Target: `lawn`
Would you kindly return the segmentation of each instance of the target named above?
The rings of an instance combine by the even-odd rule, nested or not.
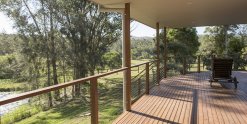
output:
[[[74,124],[85,124],[90,123],[90,103],[86,103],[86,102],[79,99],[77,99],[70,102],[59,105],[57,107],[50,109],[46,111],[42,111],[32,116],[22,120],[14,123],[18,124],[69,124],[67,123]],[[116,117],[122,113],[122,78],[120,78],[122,74],[113,74],[115,75],[105,77],[98,80],[99,88],[99,120],[101,124],[107,124],[112,122]],[[15,119],[16,115],[23,116],[20,111],[18,111],[14,113],[10,113],[9,115],[5,116],[2,117],[2,122],[8,122],[4,120],[7,120]],[[30,113],[26,111],[34,111],[32,110],[34,109],[30,108],[25,110],[27,114],[28,113]]]
[[[197,68],[198,64],[191,64],[190,63],[191,67],[189,71],[192,72],[197,72],[198,70],[198,66]],[[203,64],[201,64],[200,67],[200,71],[207,71],[209,70],[206,70],[206,67],[203,68]]]
[[[27,84],[26,82],[16,82],[16,80],[14,79],[1,79],[0,82],[0,92],[6,92],[17,91],[24,90]]]

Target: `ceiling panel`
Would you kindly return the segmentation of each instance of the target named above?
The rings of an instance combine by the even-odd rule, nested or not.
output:
[[[247,23],[247,0],[91,0],[108,8],[123,8],[125,3],[130,2],[131,12],[131,18],[132,18],[151,27],[155,28],[156,22],[159,22],[161,26],[170,27],[179,27],[210,26],[214,25],[233,24],[240,24]]]

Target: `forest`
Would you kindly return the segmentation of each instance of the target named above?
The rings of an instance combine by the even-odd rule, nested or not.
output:
[[[14,0],[0,0],[0,11],[7,15],[14,23],[14,27],[18,32],[15,34],[10,34],[0,33],[0,97],[10,94],[16,94],[63,83],[70,81],[120,68],[122,65],[122,50],[121,31],[122,21],[121,14],[115,13],[99,13],[97,5],[86,0]],[[212,26],[206,27],[204,35],[197,35],[196,27],[178,28],[166,28],[167,36],[168,67],[169,75],[184,74],[183,69],[188,73],[197,61],[197,57],[200,56],[206,71],[210,70],[210,62],[212,54],[219,57],[229,57],[234,59],[234,70],[245,70],[247,62],[247,25],[242,24],[238,25],[228,25]],[[27,100],[7,112],[1,112],[1,121],[6,124],[17,123],[23,124],[30,123],[75,123],[79,121],[82,123],[88,123],[89,118],[88,114],[89,108],[89,83],[81,85],[76,85],[70,88],[66,88]],[[122,111],[122,75],[118,74],[100,79],[100,107],[101,123],[108,123],[113,121]],[[131,52],[132,64],[157,59],[156,54],[156,42],[154,37],[131,37]],[[159,46],[163,54],[166,50],[162,42]],[[164,30],[160,34],[161,41],[163,40]],[[163,61],[163,55],[159,58]]]

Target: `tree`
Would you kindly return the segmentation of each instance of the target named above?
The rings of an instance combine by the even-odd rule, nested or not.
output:
[[[244,52],[243,50],[245,46],[244,47],[244,42],[241,41],[240,38],[236,37],[234,37],[230,39],[229,42],[228,46],[227,50],[228,48],[228,53],[229,57],[231,57],[232,58],[234,62],[234,66],[233,66],[235,70],[238,70],[240,67],[240,69],[244,69],[246,63],[244,59],[243,58],[243,52]]]
[[[167,35],[169,43],[170,42],[177,42],[185,44],[188,48],[187,48],[189,56],[190,55],[195,55],[198,50],[200,43],[199,45],[198,39],[197,32],[195,28],[179,28],[175,29],[168,29]]]
[[[58,70],[63,70],[63,74],[66,66],[68,70],[73,70],[72,74],[74,79],[86,77],[89,74],[93,75],[96,68],[98,66],[103,62],[102,57],[109,49],[110,46],[115,42],[119,40],[120,36],[121,22],[120,15],[116,14],[100,13],[97,6],[93,3],[85,0],[73,0],[69,1],[63,0],[57,0],[53,1],[45,0],[1,0],[0,10],[4,12],[14,21],[16,30],[17,29],[19,38],[22,40],[20,50],[23,59],[22,70],[28,73],[29,80],[32,84],[33,90],[44,84],[38,80],[41,76],[41,70],[45,75],[47,80],[45,86],[49,86],[58,84]],[[53,97],[57,100],[60,96],[60,92],[56,90],[53,96],[50,92],[48,95],[49,106],[52,106]],[[73,92],[73,96],[79,96],[82,89],[80,85],[75,85]]]
[[[244,25],[226,25],[222,26],[219,26],[207,27],[206,30],[207,35],[203,36],[202,41],[201,39],[201,44],[199,52],[203,57],[203,61],[209,68],[210,64],[210,60],[212,55],[216,55],[216,57],[229,57],[233,59],[234,61],[234,69],[244,68],[245,63],[243,59],[243,55],[245,46],[246,38],[246,29]]]
[[[88,1],[83,1],[73,0],[71,1],[60,1],[56,16],[58,19],[61,26],[60,31],[67,38],[70,43],[70,47],[72,55],[68,57],[70,57],[71,62],[74,72],[74,79],[85,77],[89,70],[90,75],[93,75],[96,67],[102,63],[101,59],[105,52],[107,52],[109,46],[110,46],[119,39],[121,26],[120,15],[114,14],[102,13],[98,12],[98,7],[92,3]],[[80,90],[80,86],[78,84],[75,88],[75,94],[79,95]]]
[[[184,71],[187,70],[188,66],[187,67],[188,62],[195,58],[194,56],[195,56],[198,50],[200,43],[198,42],[198,38],[197,33],[195,28],[177,28],[173,29],[167,29],[167,36],[168,44],[167,44],[169,60],[173,65],[169,64],[175,69],[178,70],[182,73],[186,73],[182,71]],[[161,44],[161,50],[163,53],[164,49],[163,44]],[[183,69],[180,68],[181,64],[183,67]],[[161,34],[162,37],[163,33],[163,31]],[[173,63],[174,61],[175,63],[175,64]]]
[[[235,32],[238,28],[238,26],[236,25],[224,25],[220,26],[217,26],[207,27],[205,31],[205,33],[209,33],[211,38],[214,40],[215,44],[215,54],[218,55],[227,54],[228,42],[229,38],[233,37],[236,32]]]
[[[132,43],[131,47],[132,59],[149,59],[153,58],[154,54],[153,50],[155,46],[155,44],[152,40],[152,38],[147,37],[143,38],[139,38],[133,37],[131,39]]]
[[[122,62],[120,54],[114,51],[110,51],[110,52],[105,53],[102,58],[104,62],[105,66],[106,65],[111,69],[113,69],[121,67],[121,60]]]

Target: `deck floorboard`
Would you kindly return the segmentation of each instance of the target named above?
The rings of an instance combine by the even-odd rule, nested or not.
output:
[[[233,84],[213,83],[213,87],[210,87],[208,80],[210,72],[196,73],[167,78],[162,80],[159,86],[156,86],[151,89],[149,95],[144,95],[137,101],[132,105],[132,111],[128,112],[125,112],[120,116],[112,123],[117,124],[161,124],[168,123],[181,124],[179,123],[188,124],[246,124],[247,122],[247,72],[242,71],[240,72],[233,72],[233,75],[237,77],[240,83],[237,90],[235,90]]]

